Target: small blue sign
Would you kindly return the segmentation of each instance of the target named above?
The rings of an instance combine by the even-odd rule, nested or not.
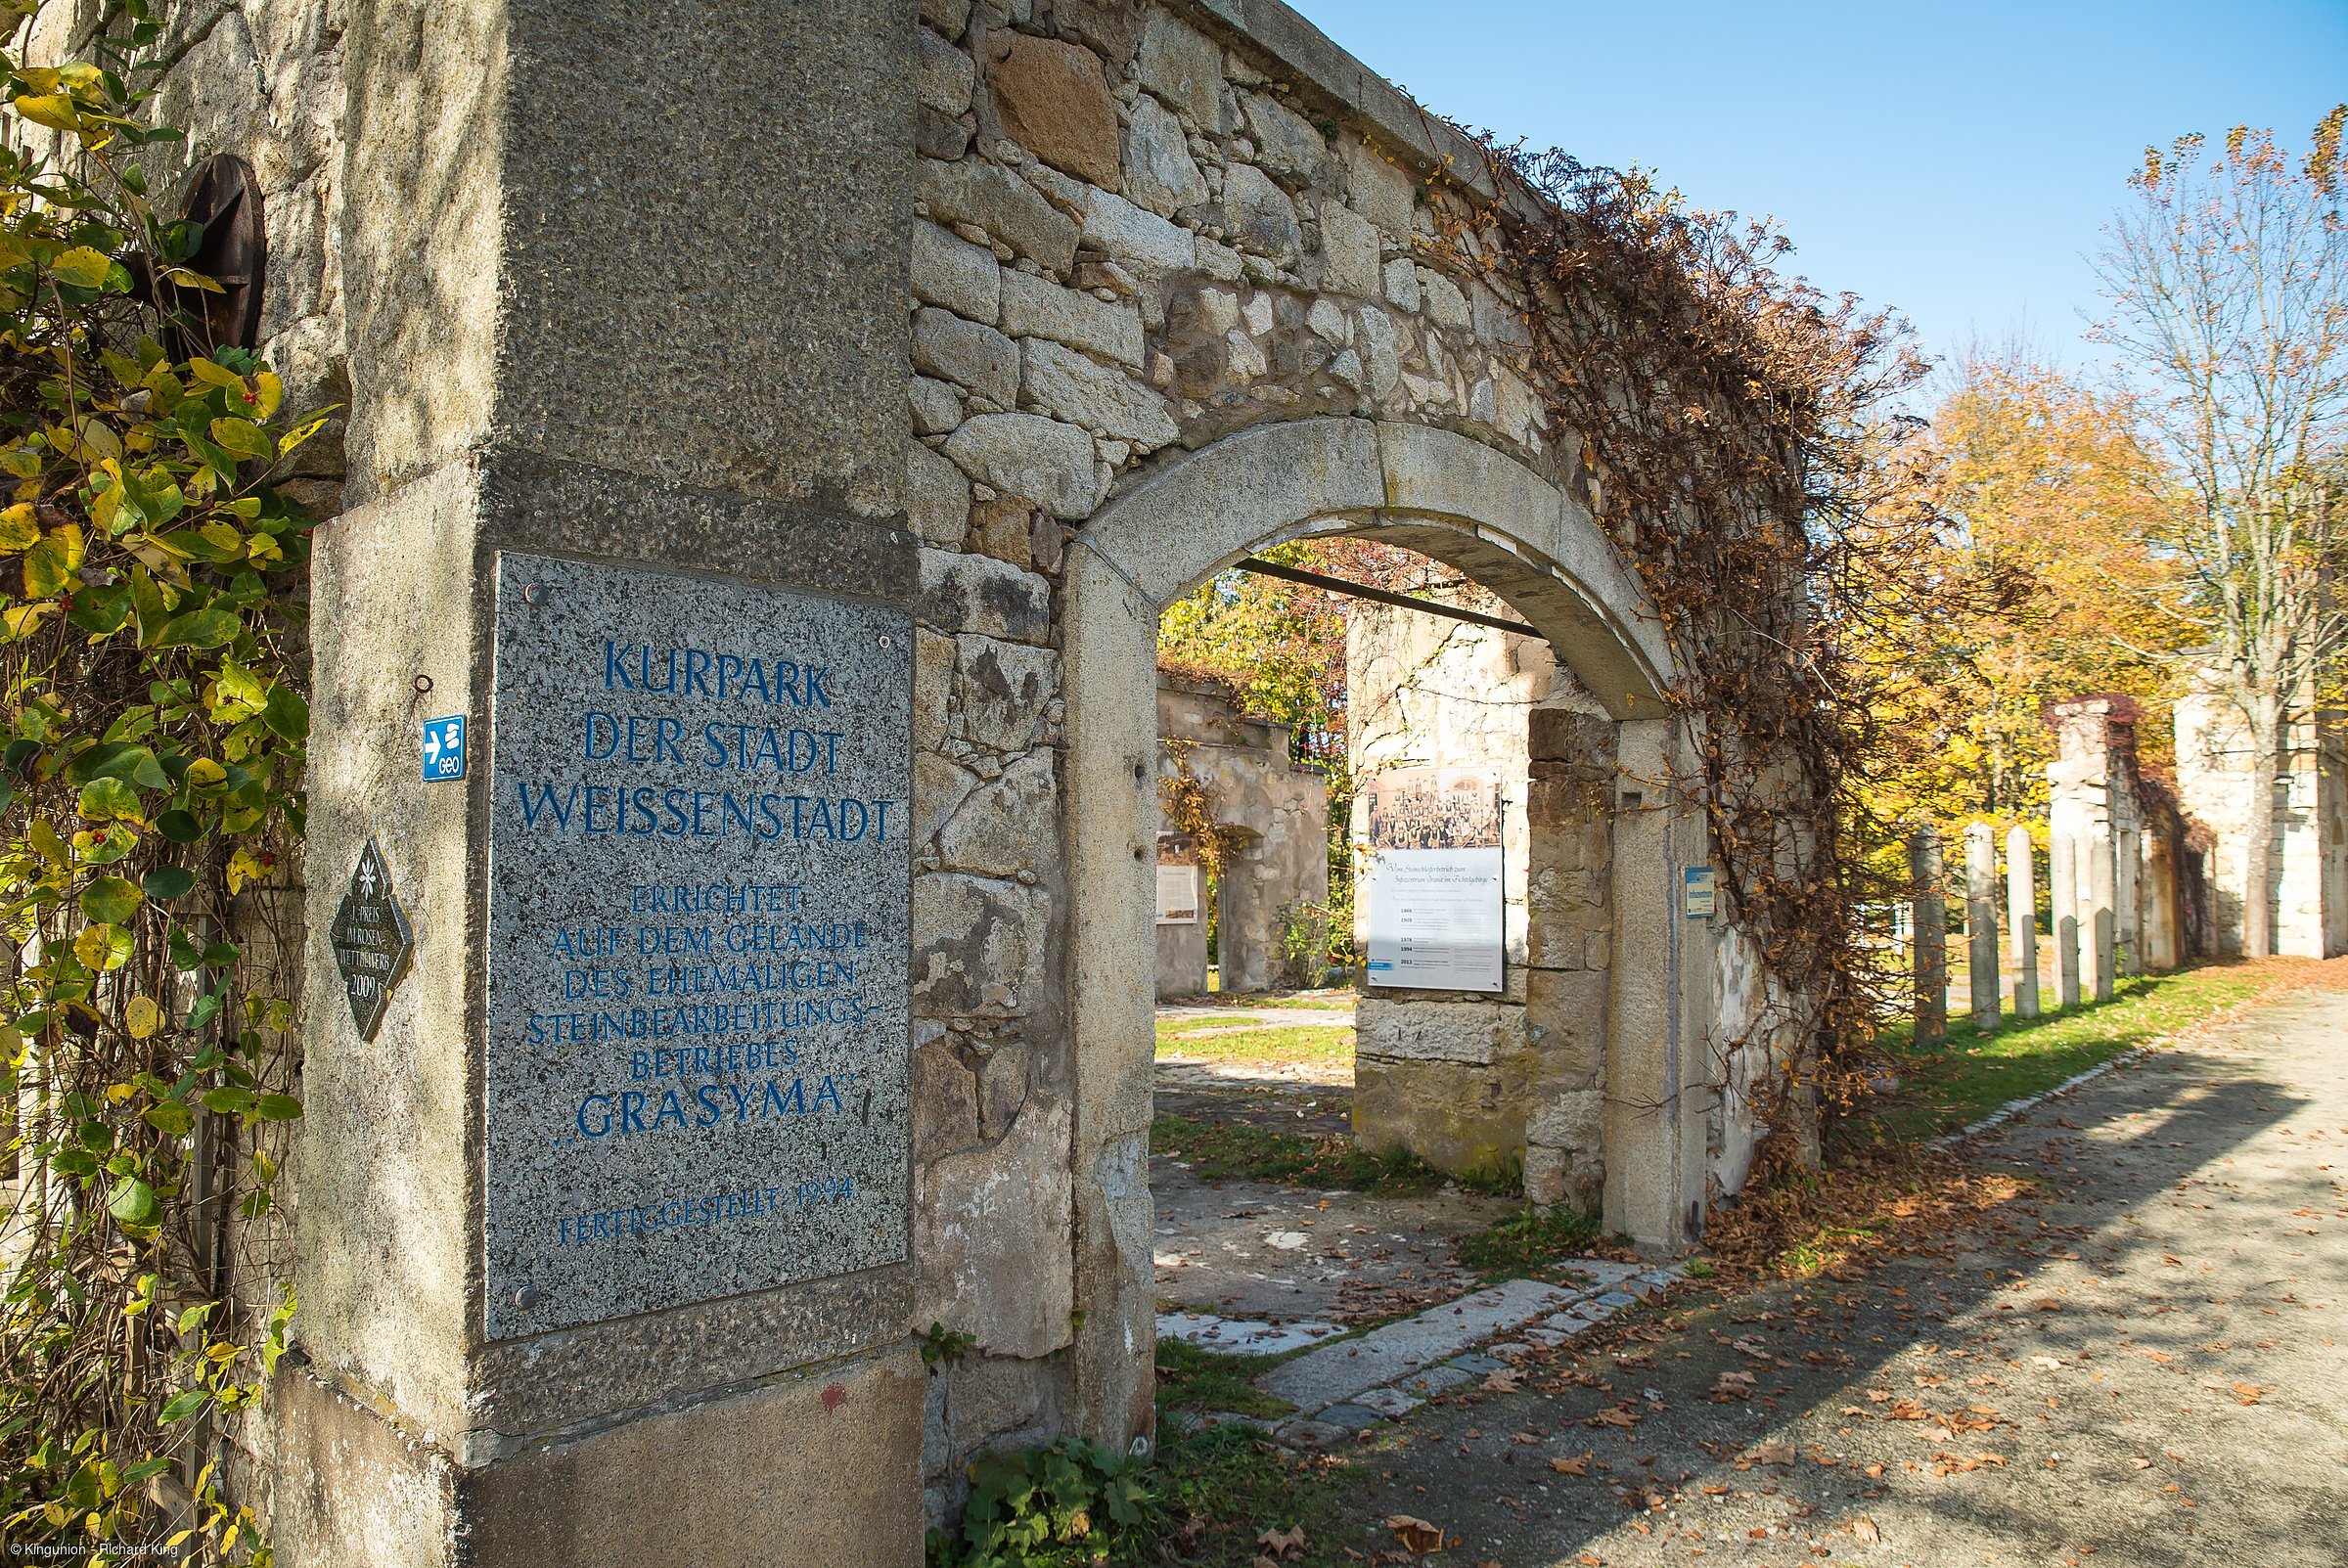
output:
[[[1710,868],[1692,868],[1684,870],[1685,918],[1692,919],[1711,918],[1717,908],[1717,872]]]
[[[463,780],[466,776],[466,718],[462,714],[425,721],[423,728],[422,748],[422,776],[425,782],[446,782]]]

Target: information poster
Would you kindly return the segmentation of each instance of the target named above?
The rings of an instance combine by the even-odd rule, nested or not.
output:
[[[1195,863],[1160,863],[1156,866],[1156,924],[1196,924],[1198,919],[1198,866]]]
[[[906,1255],[911,625],[901,609],[766,586],[506,553],[499,559],[492,746],[484,1201],[486,1325],[491,1338],[563,1327],[869,1268]]]
[[[1506,932],[1500,781],[1489,769],[1409,769],[1372,777],[1364,787],[1367,837],[1358,895],[1367,911],[1369,981],[1379,987],[1492,993],[1503,991]]]

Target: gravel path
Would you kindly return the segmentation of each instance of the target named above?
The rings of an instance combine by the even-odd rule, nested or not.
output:
[[[2111,1073],[1980,1141],[1971,1157],[1982,1171],[2025,1180],[2017,1195],[1852,1277],[1776,1286],[1732,1300],[1694,1289],[1641,1314],[1608,1353],[1547,1370],[1554,1392],[1490,1392],[1417,1411],[1362,1447],[1372,1483],[1355,1547],[1374,1558],[1399,1547],[1386,1516],[1409,1513],[1463,1539],[1434,1562],[1471,1565],[1905,1564],[1915,1568],[2239,1564],[2268,1568],[2339,1568],[2348,1562],[2348,996],[2296,997],[2252,1012],[2204,1039]]]

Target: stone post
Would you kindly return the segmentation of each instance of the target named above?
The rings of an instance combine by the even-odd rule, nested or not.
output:
[[[2081,968],[2083,989],[2090,987],[2097,1003],[2113,1000],[2118,922],[2115,902],[2114,847],[2109,837],[2099,835],[2088,840],[2083,896]]]
[[[1915,983],[1915,1040],[1920,1045],[1945,1039],[1947,1026],[1946,916],[1941,851],[1936,833],[1928,827],[1918,829],[1910,838],[1910,870],[1916,889],[1912,922]]]
[[[917,1353],[908,1140],[911,603],[924,574],[903,512],[917,23],[911,0],[675,9],[503,0],[370,0],[343,19],[349,139],[337,167],[350,364],[348,508],[315,538],[304,1087],[298,1188],[299,1349],[271,1384],[274,1546],[303,1568],[649,1568],[751,1561],[898,1568],[921,1558],[925,1367]],[[711,1053],[742,1067],[729,1098],[662,1053],[669,1083],[648,1081],[651,953],[710,950],[802,920],[860,920],[863,1013],[848,1021],[750,1002]],[[766,714],[823,705],[829,733],[821,840],[652,739],[749,723],[753,680]],[[414,956],[360,1010],[344,1005],[350,901],[403,910]],[[419,726],[463,716],[467,765],[429,772]],[[655,832],[648,803],[683,794],[694,836]],[[678,80],[726,112],[678,113]]]
[[[2067,1010],[2080,1004],[2080,973],[2078,929],[2077,840],[2058,829],[2051,834],[2050,885],[2054,939],[2056,959],[2058,1007]]]
[[[1685,1040],[1705,1038],[1680,1010],[1704,987],[1680,987],[1691,924],[1681,917],[1681,867],[1701,862],[1705,826],[1700,815],[1676,804],[1658,782],[1671,777],[1675,764],[1673,720],[1623,722],[1617,732],[1622,781],[1615,799],[1611,894],[1615,910],[1615,946],[1642,961],[1614,964],[1608,973],[1610,1014],[1606,1042],[1603,1225],[1667,1248],[1682,1245],[1692,1232],[1686,1184],[1703,1166],[1687,1164],[1682,1140],[1703,1121],[1686,1101],[1682,1051]]]
[[[1976,1029],[1984,1033],[1995,1031],[2001,1020],[2000,956],[1996,910],[1996,854],[1994,830],[1987,822],[1975,821],[1966,829],[1966,866],[1968,970],[1971,1016]]]
[[[2018,825],[2010,829],[2007,837],[2007,876],[2009,940],[2012,964],[2015,970],[2014,1010],[2018,1019],[2035,1019],[2041,1014],[2035,918],[2034,849],[2028,829]]]

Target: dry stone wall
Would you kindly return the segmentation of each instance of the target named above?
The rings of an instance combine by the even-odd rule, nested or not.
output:
[[[1544,416],[1510,359],[1522,329],[1489,290],[1428,264],[1436,227],[1421,181],[1322,88],[1295,80],[1205,8],[1070,0],[922,0],[916,216],[909,267],[907,515],[924,547],[915,726],[922,840],[915,886],[916,1201],[926,1315],[978,1339],[978,1351],[933,1372],[926,1464],[934,1518],[958,1501],[958,1474],[971,1453],[1051,1426],[1066,1391],[1069,1059],[1052,980],[1062,960],[1068,891],[1053,823],[1062,721],[1052,631],[1061,560],[1105,499],[1160,463],[1258,422],[1345,414],[1440,424],[1552,468]],[[993,1192],[1042,1193],[1045,1201],[996,1207]]]

